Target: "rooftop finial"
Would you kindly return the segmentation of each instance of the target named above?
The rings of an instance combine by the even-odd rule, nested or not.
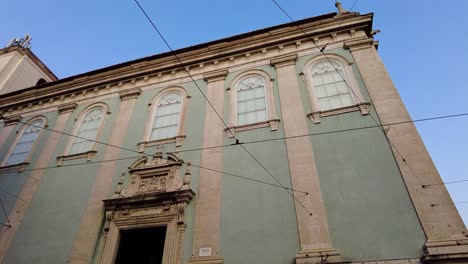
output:
[[[6,48],[16,46],[20,46],[27,49],[28,48],[30,48],[30,41],[33,38],[26,34],[24,38],[15,38],[10,41],[6,47]]]
[[[336,1],[335,4],[336,9],[337,7],[338,13],[339,14],[347,13],[350,12],[343,8],[343,7],[340,1]]]

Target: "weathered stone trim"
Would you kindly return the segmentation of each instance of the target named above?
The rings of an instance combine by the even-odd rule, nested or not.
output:
[[[360,111],[362,115],[368,115],[370,112],[370,103],[366,102],[364,103],[360,103],[356,105],[354,105],[338,108],[328,110],[324,111],[320,111],[312,112],[307,115],[313,122],[315,124],[321,123],[320,122],[320,118],[323,117],[331,116],[336,115],[358,111]]]
[[[225,69],[220,69],[222,70],[211,71],[213,72],[208,72],[203,75],[204,80],[208,82],[213,82],[225,80],[227,75],[228,75],[228,71]]]
[[[31,149],[25,159],[22,163],[29,163],[30,160],[32,155],[35,151],[38,145],[38,142],[48,124],[48,120],[46,117],[42,116],[37,116],[32,118],[27,122],[22,124],[20,128],[16,133],[16,136],[7,153],[1,163],[2,166],[6,163],[23,134],[24,130],[30,126],[31,124],[37,120],[41,120],[43,122],[44,126],[39,133]],[[21,172],[24,168],[20,166]]]
[[[19,115],[16,115],[12,116],[4,117],[4,125],[5,127],[10,126],[12,126],[18,124],[22,119],[23,118]]]
[[[229,116],[229,127],[226,131],[229,137],[234,137],[234,133],[237,131],[242,131],[259,128],[260,127],[265,127],[264,124],[270,125],[272,131],[277,130],[278,126],[279,120],[277,116],[274,98],[274,94],[273,90],[274,80],[269,74],[262,70],[255,69],[247,70],[239,74],[230,82],[229,87],[233,87],[227,89],[229,96],[230,101]],[[250,75],[259,75],[264,79],[265,83],[265,100],[267,112],[267,120],[263,122],[260,122],[252,124],[248,124],[240,126],[237,125],[237,87],[240,81]]]
[[[176,143],[177,148],[178,147],[182,145],[186,137],[186,135],[182,135],[178,136],[169,138],[156,140],[148,141],[144,141],[137,143],[138,151],[140,152],[144,152],[147,147],[149,147],[167,144],[172,143]]]
[[[72,112],[78,107],[78,104],[74,103],[68,103],[61,105],[57,106],[59,114],[63,114],[67,113]]]
[[[75,139],[75,136],[70,136],[67,143],[63,154],[57,157],[57,165],[66,160],[80,159],[86,157],[88,161],[92,159],[97,153],[97,147],[98,141],[102,133],[107,116],[110,114],[108,105],[104,103],[98,102],[100,103],[95,103],[90,105],[83,110],[75,120],[75,125],[74,123],[72,135],[77,135],[79,129],[82,123],[82,119],[85,117],[88,112],[94,108],[101,108],[105,115],[101,122],[95,139],[90,141],[94,142],[90,150],[82,153],[73,154],[69,154],[70,150]]]
[[[31,163],[28,162],[24,162],[20,163],[11,165],[3,166],[0,167],[0,173],[16,172],[20,172],[24,171],[26,167]],[[9,156],[8,154],[7,158]]]
[[[156,95],[148,106],[147,114],[143,139],[141,142],[137,143],[139,153],[140,152],[144,152],[146,147],[154,146],[161,144],[176,143],[176,147],[180,147],[183,143],[185,138],[185,122],[186,114],[188,107],[188,102],[190,97],[184,88],[175,86],[161,90]],[[182,98],[180,113],[177,131],[177,136],[163,139],[154,140],[150,140],[152,125],[153,127],[154,118],[157,108],[157,103],[162,97],[171,92],[176,92],[180,94]]]
[[[276,68],[288,66],[293,65],[295,65],[298,55],[296,54],[291,54],[293,55],[282,56],[274,58],[270,60],[270,64]]]
[[[282,115],[286,140],[287,152],[292,185],[292,189],[300,189],[308,193],[308,195],[298,195],[293,191],[294,198],[307,208],[307,211],[300,205],[296,202],[296,217],[298,225],[298,231],[301,248],[296,257],[296,263],[318,263],[316,255],[324,255],[334,251],[334,260],[339,260],[340,256],[332,246],[329,233],[325,207],[322,199],[319,180],[317,173],[314,156],[310,139],[302,137],[292,138],[287,138],[309,133],[307,121],[301,102],[301,98],[296,71],[295,57],[275,60],[272,64],[276,66],[277,78],[278,82]]]
[[[131,89],[119,92],[119,94],[121,101],[132,99],[136,99],[141,93],[141,89],[139,88],[134,88],[136,89]]]
[[[226,134],[227,132],[228,137],[232,138],[235,137],[235,133],[245,131],[262,128],[266,127],[270,127],[271,132],[272,131],[276,131],[278,129],[279,125],[280,119],[271,119],[273,120],[268,120],[266,121],[249,124],[240,126],[236,126],[225,128]]]
[[[86,152],[69,155],[62,155],[57,157],[57,166],[62,166],[64,161],[79,159],[86,159],[86,161],[90,161],[96,156],[97,152],[97,150],[91,150]]]
[[[221,183],[222,173],[205,170],[201,170],[199,178],[199,198],[196,204],[194,236],[193,248],[191,261],[197,262],[201,260],[211,261],[215,258],[218,263],[222,260],[219,249],[221,212]],[[224,134],[224,122],[217,116],[216,111],[220,116],[224,116],[224,78],[217,74],[216,81],[208,81],[206,92],[207,98],[213,105],[205,104],[205,119],[203,129],[203,140],[202,147],[204,148],[223,144]],[[201,153],[201,166],[214,169],[214,170],[223,171],[223,152],[219,149],[203,149]],[[211,248],[211,256],[199,256],[200,248]],[[215,262],[204,262],[207,263],[217,263]],[[212,109],[212,105],[217,111]]]

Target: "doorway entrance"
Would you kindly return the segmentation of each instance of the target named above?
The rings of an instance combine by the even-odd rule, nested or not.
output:
[[[130,263],[149,264],[161,264],[163,255],[165,238],[166,236],[166,226],[159,226],[161,227],[142,228],[122,230],[120,232],[120,242],[118,248],[115,264],[126,264]]]

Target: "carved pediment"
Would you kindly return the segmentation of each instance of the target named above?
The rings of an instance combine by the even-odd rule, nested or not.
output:
[[[180,172],[180,168],[184,165],[184,161],[177,156],[177,154],[171,153],[162,154],[161,147],[158,147],[158,152],[151,157],[143,156],[134,161],[128,168],[128,176],[126,171],[123,172],[116,188],[113,198],[129,197],[139,195],[144,195],[161,192],[171,192],[183,189],[189,189],[190,179],[191,179],[190,166],[188,162],[185,177],[181,180],[179,176]]]

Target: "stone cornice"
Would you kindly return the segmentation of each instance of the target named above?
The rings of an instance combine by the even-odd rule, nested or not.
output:
[[[15,125],[21,121],[22,117],[19,115],[13,115],[15,116],[4,117],[4,124],[5,128],[7,126]]]
[[[218,41],[210,45],[210,43],[198,45],[191,49],[183,49],[175,52],[182,63],[178,63],[177,59],[170,54],[157,55],[135,61],[117,65],[68,78],[36,87],[29,88],[0,96],[0,110],[25,107],[31,105],[40,105],[42,101],[53,102],[65,97],[100,91],[116,85],[120,86],[127,83],[144,81],[155,78],[159,80],[163,77],[175,77],[178,73],[183,74],[187,69],[192,76],[216,69],[221,64],[231,64],[237,60],[241,63],[255,54],[276,53],[293,45],[295,49],[312,41],[323,40],[327,42],[333,35],[333,42],[338,41],[337,34],[346,34],[348,39],[354,35],[349,33],[359,31],[366,32],[370,31],[372,22],[372,14],[351,16],[344,18],[330,17],[315,21],[302,23],[299,29],[297,25],[291,26],[284,25],[273,28],[269,31],[251,33],[247,36],[224,42]]]
[[[298,57],[298,55],[296,54],[291,54],[293,55],[281,56],[277,57],[270,60],[270,64],[276,68],[290,65],[294,65]]]
[[[212,82],[216,81],[225,80],[226,77],[228,73],[229,72],[225,69],[221,70],[218,70],[206,73],[203,76],[204,80],[205,80],[208,82]]]
[[[136,99],[141,93],[141,89],[137,88],[133,88],[135,89],[131,89],[119,92],[119,94],[121,101],[132,99]]]
[[[68,103],[66,104],[65,104],[57,106],[59,114],[62,114],[72,112],[78,107],[78,104],[74,103]]]
[[[344,42],[343,47],[351,51],[368,48],[372,47],[374,45],[374,41],[373,38],[364,38],[366,39],[361,39]]]

